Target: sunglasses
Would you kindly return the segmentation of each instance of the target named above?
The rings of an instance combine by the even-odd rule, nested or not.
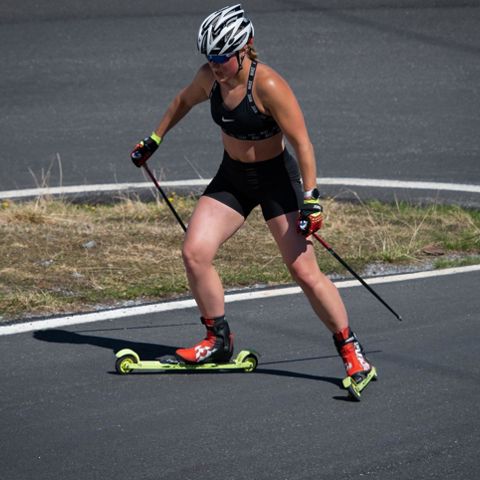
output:
[[[206,55],[208,62],[210,62],[218,64],[223,64],[227,62],[234,54],[235,56],[235,52],[232,53],[223,55]]]

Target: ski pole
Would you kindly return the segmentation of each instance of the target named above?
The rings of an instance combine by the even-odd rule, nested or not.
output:
[[[401,316],[389,305],[374,291],[372,287],[367,284],[352,268],[342,259],[324,239],[314,232],[313,235],[327,251],[349,271],[360,283],[382,303],[386,308],[392,312],[399,321],[403,321],[402,320]]]
[[[391,307],[355,272],[333,249],[324,239],[314,232],[313,235],[328,252],[336,259],[371,293],[388,309],[392,312],[399,321],[402,321],[401,316]],[[173,206],[154,175],[145,163],[143,167],[153,182],[165,201],[184,232],[187,230],[185,225]]]
[[[143,166],[143,167],[153,182],[167,204],[173,214],[182,228],[185,233],[187,229],[185,225],[173,206],[154,175],[149,168],[146,163]]]

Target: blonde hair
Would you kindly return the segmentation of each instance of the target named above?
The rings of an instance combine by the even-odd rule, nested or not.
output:
[[[247,54],[251,61],[257,61],[258,59],[258,54],[254,46],[252,45],[247,45]]]

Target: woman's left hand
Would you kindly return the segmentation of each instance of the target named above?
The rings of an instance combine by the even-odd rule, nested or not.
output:
[[[323,209],[319,202],[319,199],[309,198],[311,199],[305,199],[303,204],[299,212],[299,216],[297,222],[297,232],[305,236],[311,235],[317,231],[322,227],[323,219]]]

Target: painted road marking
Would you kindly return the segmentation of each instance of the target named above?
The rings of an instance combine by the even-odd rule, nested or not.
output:
[[[380,179],[344,178],[338,177],[327,177],[323,178],[317,178],[318,185],[329,185],[386,188],[393,189],[427,190],[440,191],[453,191],[469,193],[480,193],[480,185],[434,182],[412,181],[407,181]],[[104,184],[71,186],[27,189],[6,191],[0,192],[0,199],[16,199],[49,195],[63,195],[108,192],[121,192],[131,190],[154,188],[152,182],[132,182],[130,183]],[[189,179],[191,180],[169,181],[162,181],[161,186],[167,188],[190,187],[204,187],[210,183],[211,179]]]
[[[189,300],[166,302],[126,308],[114,309],[105,311],[73,315],[10,325],[0,326],[0,335],[8,335],[89,323],[135,316],[197,307],[193,298]],[[437,270],[370,278],[368,282],[369,285],[408,281],[457,274],[480,271],[480,265],[469,266]],[[226,294],[225,299],[226,303],[267,298],[301,293],[301,289],[296,286],[238,293]],[[334,282],[337,288],[348,288],[362,285],[356,280]]]

